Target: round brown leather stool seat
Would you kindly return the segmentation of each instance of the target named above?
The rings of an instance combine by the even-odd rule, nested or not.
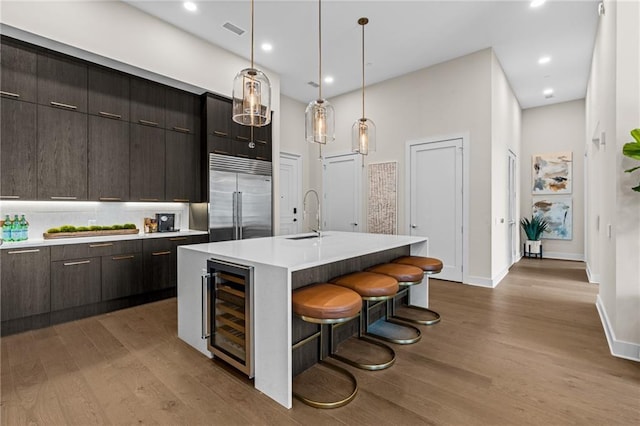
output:
[[[326,283],[322,283],[303,287],[293,292],[292,297],[292,305],[294,313],[302,318],[306,321],[313,322],[327,323],[345,321],[357,316],[361,309],[361,299],[359,294],[342,286]],[[314,319],[319,321],[310,321]]]
[[[423,270],[415,266],[396,263],[389,263],[385,264],[382,264],[366,269],[367,271],[390,276],[396,279],[401,286],[404,283],[417,283],[421,282],[424,276]]]
[[[393,264],[394,263],[409,265],[418,267],[423,270],[425,274],[436,274],[440,272],[443,268],[443,264],[441,260],[436,258],[417,256],[405,256],[393,260]]]
[[[410,286],[420,284],[425,274],[429,275],[438,273],[442,270],[443,264],[440,259],[418,256],[406,256],[395,259],[391,264],[378,265],[368,270],[376,272],[389,274],[398,280],[399,284],[402,288],[396,296],[403,297],[408,294]],[[427,319],[402,316],[396,313],[395,300],[390,308],[391,314],[391,318],[413,323],[424,325],[433,325],[440,322],[441,318],[438,313],[430,309],[411,305],[407,303],[403,307],[416,311],[428,314]],[[417,279],[418,271],[423,273],[419,280]],[[397,268],[392,268],[394,264]]]
[[[359,294],[347,288],[327,283],[321,283],[303,287],[292,292],[292,311],[304,321],[319,324],[319,330],[310,336],[304,338],[292,346],[292,350],[297,349],[312,341],[319,340],[318,353],[319,365],[332,369],[344,377],[352,384],[347,396],[329,401],[322,401],[304,395],[296,391],[294,385],[293,396],[308,405],[317,408],[337,408],[345,405],[354,399],[358,390],[358,385],[355,377],[352,373],[341,367],[324,361],[324,341],[326,329],[322,324],[330,324],[329,345],[329,355],[332,356],[334,351],[333,336],[333,326],[340,323],[344,323],[359,316],[361,309],[361,299]],[[332,374],[332,378],[325,379],[327,383],[331,383],[336,378]]]
[[[330,280],[334,283],[352,290],[358,293],[362,298],[377,299],[387,298],[396,294],[399,288],[398,281],[394,278],[390,276],[369,272],[358,272],[346,275]]]

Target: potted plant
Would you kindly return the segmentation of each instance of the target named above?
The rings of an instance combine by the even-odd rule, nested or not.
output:
[[[640,161],[640,128],[636,128],[631,131],[631,135],[636,141],[627,143],[623,146],[623,154],[628,157]],[[632,168],[625,170],[625,172],[630,173],[636,170],[640,169],[640,165]],[[640,192],[640,184],[639,184],[631,189],[637,192]]]
[[[527,240],[525,244],[525,253],[534,254],[541,254],[541,243],[540,239],[543,232],[548,229],[549,225],[547,221],[540,216],[532,216],[531,219],[527,218],[522,218],[520,222],[521,226],[527,237]]]

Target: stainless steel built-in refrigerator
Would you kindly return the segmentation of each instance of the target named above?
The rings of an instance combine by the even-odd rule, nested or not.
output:
[[[271,162],[213,154],[209,155],[209,241],[223,241],[272,236],[272,171]]]

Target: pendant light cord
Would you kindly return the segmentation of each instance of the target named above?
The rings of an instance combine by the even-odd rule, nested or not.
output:
[[[319,48],[319,82],[318,80],[319,88],[319,98],[317,99],[322,99],[322,37],[321,4],[321,0],[318,0],[318,6],[319,14],[318,12],[319,19],[318,17],[319,27],[319,44],[318,42]]]
[[[361,24],[362,28],[362,119],[364,122],[365,116],[365,61],[364,57],[365,51],[365,45],[364,30],[366,22]]]
[[[251,67],[253,70],[254,66],[254,0],[251,0]]]

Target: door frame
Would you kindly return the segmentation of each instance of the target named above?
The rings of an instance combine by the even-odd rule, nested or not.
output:
[[[519,222],[519,200],[518,196],[519,182],[518,178],[519,174],[518,162],[518,158],[515,152],[508,148],[507,153],[507,159],[508,163],[507,168],[507,216],[511,213],[514,217],[507,217],[507,224],[508,228],[507,235],[507,244],[509,252],[508,255],[509,257],[508,268],[511,268],[514,264],[520,260],[520,251],[519,231],[520,227]],[[510,168],[513,163],[513,170]],[[513,223],[509,222],[513,219]],[[513,177],[511,174],[513,171]]]
[[[363,202],[362,197],[362,171],[364,167],[362,156],[362,154],[349,152],[347,153],[333,154],[322,156],[322,200],[321,204],[322,224],[322,229],[324,229],[326,220],[326,191],[327,187],[326,180],[326,162],[331,159],[336,159],[342,157],[351,157],[355,158],[355,167],[360,171],[356,173],[355,172],[356,178],[355,186],[356,184],[357,191],[355,199],[356,201],[356,220],[358,224],[357,228],[358,229],[352,232],[364,232],[361,224],[363,223],[362,212],[362,206]]]
[[[405,181],[404,185],[405,205],[405,218],[404,231],[406,235],[410,235],[410,224],[411,202],[410,192],[411,172],[410,168],[411,162],[411,150],[413,146],[432,143],[443,142],[460,139],[462,142],[462,204],[462,224],[463,228],[462,239],[462,283],[469,283],[469,213],[469,165],[471,156],[469,151],[471,146],[469,132],[455,133],[410,140],[405,143]]]
[[[282,158],[289,160],[296,161],[297,165],[298,173],[298,179],[295,185],[296,186],[297,198],[298,203],[296,205],[298,212],[302,211],[303,183],[303,176],[304,178],[302,156],[299,154],[290,153],[286,152],[280,152],[279,156],[280,160],[278,166],[278,174],[280,174],[280,169],[282,162]],[[278,225],[278,235],[281,235],[280,228],[280,214],[281,206],[280,206],[277,219]],[[304,222],[299,219],[297,223],[298,223],[298,231],[299,233]],[[274,198],[279,198],[279,193],[277,197],[274,192]],[[300,216],[303,214],[299,213]],[[274,220],[275,223],[275,217]]]

